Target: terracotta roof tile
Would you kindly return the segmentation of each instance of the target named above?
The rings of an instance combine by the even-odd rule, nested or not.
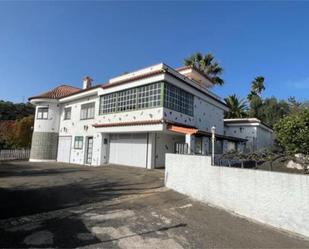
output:
[[[49,91],[36,96],[30,97],[29,100],[33,99],[42,98],[55,99],[59,99],[67,96],[81,91],[81,89],[76,87],[65,85],[61,85]]]

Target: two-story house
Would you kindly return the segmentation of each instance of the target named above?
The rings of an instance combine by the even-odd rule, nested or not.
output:
[[[91,165],[117,164],[149,168],[164,167],[166,153],[184,153],[209,154],[211,149],[211,127],[216,126],[216,153],[221,153],[228,148],[230,143],[237,144],[238,149],[243,148],[246,140],[233,135],[226,136],[224,130],[224,112],[228,110],[226,104],[216,95],[209,90],[213,83],[206,77],[191,67],[183,67],[176,70],[162,63],[110,79],[107,83],[92,86],[92,81],[88,76],[84,80],[82,89],[65,85],[60,86],[52,90],[29,99],[36,107],[35,121],[30,161],[55,161]]]

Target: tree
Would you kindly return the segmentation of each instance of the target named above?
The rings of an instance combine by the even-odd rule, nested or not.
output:
[[[263,76],[259,76],[255,78],[252,83],[251,88],[251,93],[261,96],[262,91],[266,90],[265,89],[265,87],[264,83],[265,79]]]
[[[247,109],[247,105],[245,100],[244,99],[240,99],[234,94],[233,94],[224,99],[226,103],[229,108],[229,110],[226,114],[225,117],[228,118],[242,118],[247,116],[247,112],[246,114]]]
[[[275,126],[276,137],[280,145],[288,151],[288,152],[309,154],[309,108],[305,108],[299,112],[295,113],[291,113],[291,114],[281,119]]]
[[[28,116],[16,121],[14,127],[15,132],[14,135],[14,143],[15,147],[20,148],[30,148],[31,144],[32,133],[34,122],[34,117],[32,116]]]
[[[13,147],[14,143],[14,129],[15,121],[13,120],[9,120],[1,121],[0,119],[0,149],[8,149]]]
[[[249,117],[253,118],[257,118],[261,119],[260,115],[260,111],[259,111],[263,104],[263,100],[262,99],[259,95],[253,94],[254,95],[250,96],[250,100],[248,97],[249,103],[249,113],[248,111]]]
[[[184,64],[187,66],[191,66],[195,68],[199,71],[206,75],[215,85],[222,85],[224,84],[224,80],[219,76],[221,76],[223,72],[223,68],[215,61],[214,56],[210,53],[208,53],[204,55],[202,53],[198,52],[197,52],[184,60]]]
[[[26,116],[33,115],[35,111],[35,109],[33,105],[29,103],[14,103],[7,101],[0,100],[0,120],[13,120],[20,119]]]
[[[296,100],[297,99],[293,96],[290,96],[288,99],[288,103],[290,111],[293,112],[299,112],[303,108],[305,107],[305,103],[302,103]]]
[[[263,102],[261,106],[257,109],[257,115],[261,120],[263,122],[271,127],[272,127],[282,118],[287,115],[291,112],[290,106],[286,101],[282,100],[278,100],[274,97],[270,97],[272,98],[266,98]]]
[[[260,118],[259,111],[263,103],[263,101],[261,97],[262,91],[266,90],[265,89],[265,85],[264,84],[265,78],[262,76],[257,76],[252,82],[251,87],[251,91],[248,95],[247,98],[250,104],[249,115],[251,117]]]

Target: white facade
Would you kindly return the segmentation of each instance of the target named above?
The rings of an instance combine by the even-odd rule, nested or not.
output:
[[[245,151],[248,152],[262,151],[264,149],[270,149],[273,145],[273,130],[265,125],[259,120],[255,118],[246,118],[242,119],[224,119],[225,127],[225,134],[228,136],[234,136],[246,139],[247,140],[246,145]]]
[[[175,153],[177,143],[183,146],[186,142],[192,153],[209,154],[209,139],[211,127],[215,126],[218,137],[223,148],[224,132],[224,111],[229,110],[220,98],[211,92],[207,87],[213,85],[204,78],[203,84],[193,81],[185,70],[186,76],[162,63],[157,65],[111,79],[108,84],[83,89],[75,93],[59,97],[42,98],[36,97],[31,98],[31,102],[38,106],[48,106],[48,120],[35,120],[34,132],[52,131],[59,134],[57,160],[64,162],[96,166],[108,164],[118,164],[148,168],[165,167],[165,153]],[[89,111],[81,111],[84,106],[90,106]],[[235,137],[234,141],[244,141]],[[177,131],[170,125],[177,126]],[[69,109],[70,115],[64,113]]]

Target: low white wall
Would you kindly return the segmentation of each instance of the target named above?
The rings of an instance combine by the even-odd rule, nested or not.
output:
[[[255,220],[283,229],[309,237],[309,176],[303,175],[273,172],[264,171],[249,169],[243,169],[211,166],[210,157],[206,156],[180,155],[178,154],[166,154],[165,182],[166,186],[179,192],[190,196],[198,200],[218,206]]]

